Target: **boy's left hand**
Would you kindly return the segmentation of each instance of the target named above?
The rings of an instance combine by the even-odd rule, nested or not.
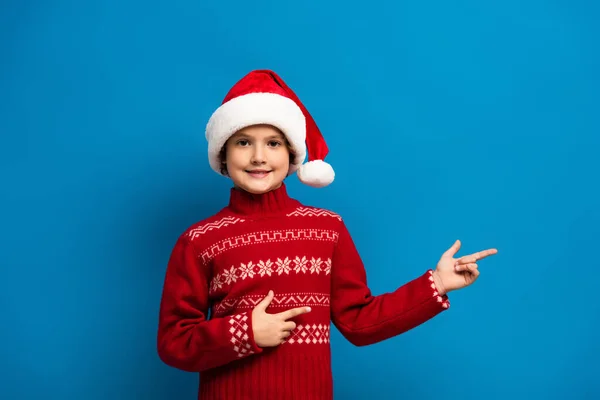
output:
[[[443,295],[451,291],[463,288],[472,284],[479,276],[477,261],[489,256],[497,253],[497,249],[493,248],[457,258],[453,258],[460,248],[461,243],[458,239],[441,257],[433,274],[434,281],[440,295]]]

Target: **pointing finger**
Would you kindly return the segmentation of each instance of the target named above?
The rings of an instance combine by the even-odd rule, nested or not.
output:
[[[462,257],[457,261],[460,263],[469,263],[476,262],[489,256],[497,253],[497,249],[490,249],[478,252],[468,255]]]
[[[311,307],[300,307],[288,310],[287,310],[276,315],[282,318],[283,320],[287,320],[295,317],[302,314],[307,313],[311,311]]]
[[[493,248],[494,249],[489,249],[478,253],[477,259],[480,260],[489,256],[496,254],[498,251],[497,249]]]

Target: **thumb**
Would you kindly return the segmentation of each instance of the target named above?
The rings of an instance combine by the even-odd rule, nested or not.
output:
[[[454,244],[445,252],[444,252],[443,256],[447,256],[454,257],[455,254],[457,253],[461,246],[461,244],[460,240],[456,240]]]
[[[274,297],[274,294],[272,290],[270,290],[265,298],[258,303],[255,308],[256,309],[264,312],[267,309]]]

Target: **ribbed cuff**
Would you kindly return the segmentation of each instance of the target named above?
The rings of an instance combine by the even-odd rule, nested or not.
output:
[[[435,284],[433,276],[433,271],[431,268],[429,271],[428,269],[429,278],[428,278],[431,283],[430,286],[432,289],[432,293],[433,297],[435,297],[438,303],[440,303],[443,308],[448,309],[450,306],[449,298],[448,298],[447,294],[441,295],[438,292],[438,290]]]

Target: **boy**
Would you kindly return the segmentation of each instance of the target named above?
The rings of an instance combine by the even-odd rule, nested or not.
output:
[[[198,399],[333,399],[329,335],[331,322],[353,345],[364,346],[396,336],[425,322],[449,307],[447,292],[469,286],[480,275],[475,262],[497,252],[493,249],[454,259],[461,245],[458,241],[443,254],[435,269],[430,269],[392,292],[373,297],[367,285],[365,269],[342,218],[332,211],[306,206],[288,196],[284,179],[296,171],[301,182],[322,188],[334,180],[334,170],[324,160],[328,150],[314,121],[297,97],[278,75],[271,71],[260,70],[251,72],[235,84],[208,123],[209,162],[214,171],[230,178],[233,184],[228,205],[216,214],[191,226],[177,239],[168,264],[159,317],[158,352],[164,362],[179,369],[201,373]]]

